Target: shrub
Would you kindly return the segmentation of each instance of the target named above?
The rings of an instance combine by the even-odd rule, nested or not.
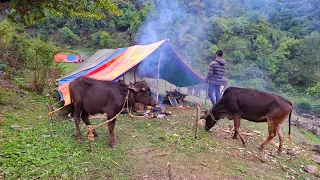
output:
[[[5,71],[7,67],[5,64],[1,63],[0,64],[0,71]]]
[[[61,34],[63,42],[67,43],[74,44],[78,43],[80,41],[80,37],[73,32],[72,31],[72,30],[67,27],[64,27],[58,31],[61,33]]]
[[[311,109],[311,104],[310,100],[309,100],[306,98],[298,98],[294,99],[294,101],[295,107],[298,113],[310,113]]]
[[[112,39],[110,37],[109,33],[104,31],[100,32],[98,32],[93,34],[90,36],[89,47],[96,48],[108,48],[112,46]]]

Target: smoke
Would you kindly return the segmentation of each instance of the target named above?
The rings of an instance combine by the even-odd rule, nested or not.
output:
[[[136,40],[140,44],[147,44],[174,37],[172,28],[180,28],[181,30],[176,38],[181,37],[184,33],[186,27],[176,27],[176,22],[183,19],[183,15],[187,14],[183,8],[178,2],[177,0],[155,0],[151,10],[148,15],[146,20],[138,30]]]
[[[187,45],[191,45],[186,42],[181,42],[185,39],[188,38],[187,35],[198,36],[200,33],[203,37],[205,34],[201,27],[204,25],[201,20],[202,19],[197,19],[199,14],[190,12],[190,6],[183,4],[177,0],[154,0],[152,6],[151,11],[149,11],[148,15],[145,21],[138,29],[136,39],[135,39],[138,44],[147,44],[159,41],[165,39],[170,39],[172,44]],[[189,11],[186,10],[188,7]],[[192,36],[190,39],[192,40]]]
[[[204,4],[200,1],[194,1],[198,3],[194,5],[194,2],[174,0],[153,0],[149,11],[147,17],[138,29],[135,38],[135,42],[142,45],[157,42],[162,40],[169,39],[170,43],[181,58],[196,71],[201,69],[202,64],[196,63],[204,60],[202,55],[206,55],[210,49],[210,44],[208,40],[206,28],[205,28],[207,24],[204,19]],[[150,70],[150,65],[143,62],[140,66],[140,70],[145,71]],[[199,43],[205,44],[199,47]],[[165,61],[169,59],[161,59]],[[206,48],[205,52],[202,51]]]

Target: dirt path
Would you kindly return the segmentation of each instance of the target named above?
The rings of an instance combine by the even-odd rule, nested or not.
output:
[[[0,89],[14,89],[14,85],[9,81],[5,79],[1,74],[0,77]]]

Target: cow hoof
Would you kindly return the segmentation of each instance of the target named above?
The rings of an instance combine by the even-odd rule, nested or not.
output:
[[[98,133],[94,133],[94,137],[99,137],[99,134]]]
[[[236,139],[237,139],[237,136],[236,135],[231,138]]]
[[[116,148],[117,146],[117,144],[112,144],[114,145],[110,144],[111,149],[112,148]]]
[[[81,144],[82,143],[82,139],[77,139],[77,142]]]
[[[243,147],[246,147],[246,144],[244,142]]]
[[[262,146],[260,146],[259,149],[260,151],[264,151],[264,147]]]

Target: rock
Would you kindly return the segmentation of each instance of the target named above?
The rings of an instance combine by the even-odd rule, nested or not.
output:
[[[313,161],[319,164],[320,164],[320,156],[316,155],[312,155],[311,158]]]
[[[261,134],[261,132],[259,131],[253,130],[254,133]]]
[[[287,155],[293,156],[297,156],[298,154],[298,152],[292,149],[288,149],[287,151]]]
[[[320,144],[316,145],[315,145],[312,150],[318,153],[320,153]]]
[[[240,177],[236,176],[232,176],[228,179],[231,180],[244,180]]]
[[[21,130],[21,126],[13,125],[11,125],[11,128],[15,130]]]
[[[304,167],[305,171],[306,171],[311,174],[313,174],[317,171],[317,167],[313,165],[307,165],[305,166]]]

